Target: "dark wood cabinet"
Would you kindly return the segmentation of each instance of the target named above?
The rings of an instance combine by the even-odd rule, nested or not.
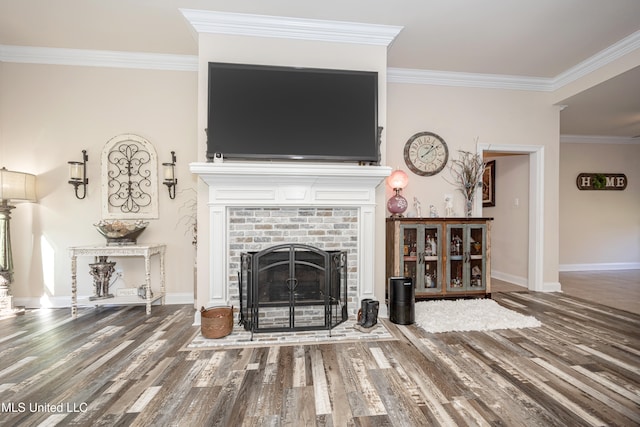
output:
[[[491,293],[490,270],[490,232],[491,218],[387,218],[386,223],[386,269],[387,283],[389,277],[411,277],[414,283],[416,299],[468,296],[485,296]]]

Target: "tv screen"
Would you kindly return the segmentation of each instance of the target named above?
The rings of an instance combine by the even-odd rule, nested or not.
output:
[[[377,113],[378,85],[376,72],[219,63],[209,63],[209,76],[207,146],[207,158],[211,161],[215,156],[231,159],[260,160],[293,159],[325,161],[379,162]]]

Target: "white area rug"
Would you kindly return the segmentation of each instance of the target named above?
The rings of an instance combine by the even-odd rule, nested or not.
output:
[[[428,332],[434,333],[456,331],[482,331],[500,329],[513,329],[535,327],[542,325],[534,316],[526,316],[501,306],[494,300],[481,298],[481,299],[438,300],[417,302],[415,306],[415,316],[416,324]]]

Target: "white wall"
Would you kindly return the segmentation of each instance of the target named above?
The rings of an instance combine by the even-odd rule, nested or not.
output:
[[[425,213],[431,203],[443,214],[443,194],[454,194],[457,212],[462,213],[462,197],[446,179],[451,178],[446,170],[434,177],[420,177],[409,172],[402,157],[404,144],[412,134],[425,130],[437,133],[447,141],[452,157],[460,149],[476,151],[476,141],[482,144],[544,146],[544,282],[556,284],[559,260],[564,265],[591,263],[638,263],[637,187],[633,186],[638,177],[629,171],[630,184],[623,197],[636,197],[625,201],[622,209],[595,211],[593,207],[612,206],[607,198],[622,196],[601,194],[606,199],[577,204],[573,177],[560,179],[559,112],[552,104],[582,89],[589,76],[554,93],[394,83],[386,84],[386,47],[217,35],[201,36],[199,72],[166,71],[50,65],[0,63],[0,164],[10,169],[38,174],[39,204],[22,204],[13,211],[12,228],[15,269],[14,295],[20,300],[36,301],[45,294],[55,303],[68,303],[70,292],[68,246],[102,243],[92,224],[100,220],[100,153],[105,142],[119,133],[137,133],[155,145],[160,161],[167,161],[172,149],[178,154],[178,190],[205,186],[188,171],[188,163],[205,159],[206,137],[206,64],[209,60],[371,70],[380,72],[380,123],[383,127],[383,164],[406,170],[411,179],[404,193],[408,200],[418,197]],[[141,237],[140,242],[168,242],[167,265],[169,301],[193,301],[192,267],[194,258],[190,235],[183,219],[189,212],[183,207],[192,194],[179,192],[178,199],[170,202],[162,185],[160,189],[160,219],[154,220]],[[79,159],[82,148],[89,150],[89,193],[86,200],[76,200],[67,181],[67,161]],[[495,253],[500,248],[505,253],[523,245],[524,237],[500,238],[501,226],[494,226],[494,269],[519,277],[521,273],[520,254],[515,264]],[[385,202],[392,190],[380,187],[376,247],[376,291],[381,297],[384,287],[384,232]],[[206,204],[200,204],[199,280],[209,281],[207,249],[208,213]],[[590,244],[580,240],[596,233],[601,240],[613,235],[629,239],[621,253],[583,251]],[[609,229],[602,232],[592,226],[603,217],[624,219],[622,228],[630,233]],[[86,271],[87,259],[79,278],[81,295],[91,293],[91,281]],[[127,277],[135,284],[141,281],[142,267],[130,262]],[[623,162],[636,161],[627,169],[637,171],[637,145],[622,150],[636,150],[621,156]],[[592,154],[598,165],[611,154],[603,152]],[[574,230],[570,228],[583,216],[592,219]],[[509,188],[497,190],[498,196],[509,194]],[[615,170],[620,163],[615,160],[610,164]],[[585,160],[577,169],[591,165]],[[198,296],[198,301],[206,301],[207,295]],[[563,210],[561,229],[559,209]],[[623,63],[619,71],[630,68]]]
[[[640,268],[640,143],[632,144],[620,144],[613,141],[603,141],[603,143],[580,143],[578,138],[574,138],[576,142],[560,144],[560,159],[561,163],[560,178],[560,271],[621,269],[622,268]],[[625,173],[628,181],[627,188],[622,191],[582,191],[577,188],[576,179],[579,173]]]
[[[92,224],[100,219],[99,154],[104,144],[116,134],[131,132],[143,136],[157,147],[160,162],[167,160],[171,149],[177,152],[179,189],[197,186],[197,179],[188,172],[188,163],[204,160],[206,143],[206,63],[210,60],[374,70],[380,72],[380,123],[385,129],[383,136],[383,164],[406,169],[411,179],[404,195],[410,200],[416,195],[425,209],[432,203],[443,213],[443,194],[455,194],[457,211],[463,213],[461,196],[443,177],[449,178],[447,170],[434,177],[417,177],[405,168],[402,153],[405,141],[414,133],[425,130],[436,132],[446,140],[454,157],[459,149],[475,151],[477,142],[503,144],[543,145],[545,149],[545,282],[557,282],[557,239],[558,111],[549,102],[547,95],[533,92],[386,83],[386,47],[222,36],[205,36],[210,39],[200,43],[200,73],[2,63],[0,67],[0,81],[3,96],[0,100],[0,161],[9,168],[38,174],[39,204],[19,206],[14,212],[12,226],[16,280],[13,293],[19,298],[38,298],[44,294],[68,300],[70,290],[68,246],[102,242]],[[190,237],[181,221],[186,212],[181,208],[190,196],[181,193],[176,201],[169,201],[163,186],[160,190],[160,219],[153,222],[140,238],[140,242],[168,242],[168,292],[175,295],[174,300],[188,301],[193,291],[192,273],[193,255]],[[89,151],[89,194],[86,200],[76,200],[67,179],[67,161],[79,159],[82,148]],[[376,293],[384,295],[384,232],[385,202],[391,190],[382,185],[379,192],[376,256]],[[199,280],[208,281],[207,241],[201,237],[208,234],[208,210],[205,204],[199,206]],[[85,266],[80,271],[80,294],[91,294],[91,282]],[[138,282],[142,272],[141,266],[131,265],[133,280]],[[52,255],[43,255],[43,236]],[[207,299],[209,295],[198,295],[196,306]]]
[[[529,156],[521,154],[517,155],[494,155],[490,152],[490,156],[485,156],[485,161],[495,160],[495,207],[483,207],[481,215],[494,218],[492,225],[491,251],[492,255],[492,277],[507,281],[527,287],[528,281],[529,238],[528,234],[529,220]]]
[[[537,92],[391,83],[388,89],[388,103],[387,165],[405,170],[409,176],[409,184],[403,194],[410,201],[416,196],[423,206],[435,205],[439,213],[443,214],[444,193],[454,194],[456,212],[463,216],[463,197],[453,186],[450,172],[447,168],[437,176],[423,177],[412,174],[404,164],[403,149],[405,143],[415,132],[428,131],[438,133],[448,144],[451,156],[458,156],[458,150],[476,152],[476,143],[521,146],[540,146],[544,148],[544,161],[543,270],[544,290],[558,288],[558,192],[559,112],[557,107],[551,106],[549,94]],[[518,247],[523,247],[526,237],[526,230],[518,230],[511,240]],[[504,237],[505,247],[504,252],[510,250],[508,237]],[[387,189],[387,196],[391,196],[391,190]],[[478,210],[475,215],[482,215]],[[519,269],[514,274],[521,274]]]
[[[195,197],[195,193],[183,190],[195,187],[195,180],[188,170],[189,162],[196,160],[196,137],[197,75],[192,72],[162,71],[51,65],[0,63],[0,163],[10,169],[37,174],[38,204],[20,205],[13,211],[11,229],[15,270],[15,282],[12,287],[17,304],[38,305],[41,297],[45,295],[52,305],[70,305],[70,261],[68,246],[100,244],[105,242],[92,225],[101,219],[101,197],[100,154],[105,143],[114,136],[124,133],[138,134],[152,143],[157,151],[159,163],[169,161],[171,149],[177,153],[178,198],[170,201],[165,185],[159,185],[159,219],[153,220],[140,237],[139,242],[167,243],[167,291],[171,302],[189,302],[193,300],[193,270],[194,252],[189,231],[183,217],[191,212],[182,206]],[[67,160],[81,160],[82,149],[88,150],[88,194],[85,200],[77,200],[68,179]],[[119,259],[117,267],[123,267],[128,285],[138,286],[144,282],[143,262]],[[79,258],[78,263],[79,295],[92,294],[92,281],[88,273],[88,264],[93,259]]]

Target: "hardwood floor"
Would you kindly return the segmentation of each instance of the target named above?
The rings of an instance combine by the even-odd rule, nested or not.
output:
[[[402,326],[384,322],[398,340],[367,342],[281,346],[215,350],[184,350],[197,328],[191,325],[194,309],[189,306],[155,306],[151,316],[144,315],[144,307],[81,309],[79,319],[71,320],[69,310],[35,310],[21,316],[0,320],[0,398],[1,410],[0,425],[47,425],[112,426],[116,425],[255,426],[359,426],[494,425],[519,426],[640,425],[640,316],[564,294],[545,294],[522,292],[493,292],[493,298],[507,308],[537,317],[544,325],[539,328],[477,332],[428,334],[414,325]]]
[[[567,294],[590,300],[597,301],[608,306],[632,312],[636,314],[640,314],[640,270],[618,270],[614,271],[563,272],[559,274],[563,292]]]
[[[563,293],[592,301],[596,301],[607,306],[631,312],[640,315],[640,270],[635,270],[590,271],[568,272],[560,272],[559,277]],[[500,280],[492,278],[492,291],[499,292],[525,291],[526,288]]]

